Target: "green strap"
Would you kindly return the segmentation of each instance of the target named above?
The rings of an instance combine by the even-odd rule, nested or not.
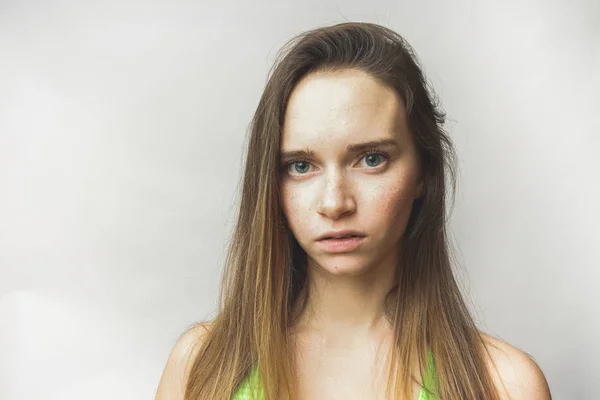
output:
[[[260,400],[264,399],[264,394],[262,386],[260,384],[260,379],[258,367],[256,365],[242,382],[232,398],[232,400]],[[420,391],[419,400],[435,400],[435,397],[430,392],[437,392],[437,382],[435,374],[435,368],[433,356],[431,350],[428,351],[428,365],[424,377],[424,385]]]
[[[435,370],[435,365],[432,352],[430,349],[428,352],[428,358],[427,367],[425,371],[423,388],[422,388],[420,393],[419,400],[436,400],[432,393],[437,392],[438,388]]]
[[[232,398],[232,400],[260,400],[264,399],[264,394],[263,389],[260,383],[258,366],[255,366],[250,373],[242,382]]]

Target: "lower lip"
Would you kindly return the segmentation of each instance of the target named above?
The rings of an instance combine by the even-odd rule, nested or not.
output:
[[[327,251],[333,253],[340,253],[352,251],[356,249],[362,242],[365,237],[350,237],[352,238],[336,239],[326,239],[317,241],[318,244]]]

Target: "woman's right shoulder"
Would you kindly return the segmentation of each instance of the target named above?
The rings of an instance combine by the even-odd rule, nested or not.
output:
[[[184,331],[176,341],[169,355],[158,385],[156,393],[155,400],[183,400],[185,391],[185,387],[189,376],[190,369],[195,359],[206,336],[211,330],[213,322],[211,321],[197,323]]]
[[[185,358],[189,358],[189,356],[197,354],[200,346],[203,342],[206,336],[210,331],[214,323],[213,321],[206,321],[202,322],[197,322],[183,332],[174,344],[172,353],[178,354]]]
[[[205,335],[209,333],[212,328],[214,321],[205,321],[201,322],[197,322],[183,332],[177,340],[176,344],[183,344],[183,345],[195,343],[204,339]]]

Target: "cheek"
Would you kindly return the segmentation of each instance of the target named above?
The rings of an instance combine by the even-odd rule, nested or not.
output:
[[[307,204],[306,199],[302,198],[301,194],[289,189],[285,186],[283,186],[281,192],[281,204],[282,210],[293,232],[298,229],[297,222],[302,220],[304,214],[309,211],[305,209]]]
[[[390,225],[395,225],[402,220],[406,218],[410,213],[414,197],[414,190],[411,176],[406,176],[385,184],[379,185],[369,192],[366,200],[370,206],[370,211],[374,214],[373,217]]]
[[[291,206],[290,195],[289,191],[284,187],[282,187],[280,194],[280,203],[282,211],[287,219],[289,220],[290,218],[290,210]]]

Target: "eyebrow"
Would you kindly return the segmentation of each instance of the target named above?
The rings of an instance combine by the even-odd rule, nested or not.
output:
[[[397,147],[398,145],[397,141],[393,139],[385,138],[362,143],[352,144],[347,145],[347,151],[350,153],[355,153],[367,149],[371,148],[390,147]],[[284,151],[280,152],[280,160],[286,160],[297,157],[311,158],[314,156],[314,152],[311,149],[307,148],[303,150],[288,151]]]

